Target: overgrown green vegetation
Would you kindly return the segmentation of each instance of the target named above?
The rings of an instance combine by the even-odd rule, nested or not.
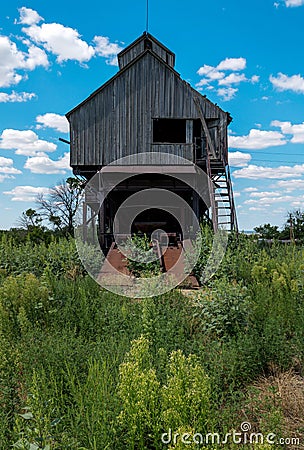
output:
[[[282,397],[282,382],[275,384],[276,377],[290,372],[296,377],[298,388],[303,390],[302,380],[304,351],[304,249],[301,245],[260,244],[245,236],[231,237],[225,257],[216,276],[198,292],[185,293],[177,289],[162,296],[138,300],[119,297],[102,289],[86,275],[78,259],[73,240],[50,238],[47,243],[19,242],[3,234],[0,244],[0,448],[74,450],[133,449],[192,449],[249,448],[244,444],[194,443],[184,444],[180,437],[187,432],[191,438],[196,434],[218,433],[222,438],[234,429],[239,432],[242,422],[250,422],[253,432],[274,433],[278,436],[304,438],[303,409],[292,413],[297,426],[291,430],[287,425],[286,398]],[[263,443],[249,446],[256,449],[285,448],[281,445],[270,445]],[[202,268],[208,249],[207,237],[198,271]]]

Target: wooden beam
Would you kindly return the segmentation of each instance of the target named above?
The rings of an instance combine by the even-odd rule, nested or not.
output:
[[[203,112],[201,108],[200,102],[199,98],[195,95],[194,96],[194,102],[197,109],[198,114],[202,124],[203,130],[205,134],[208,144],[209,149],[212,157],[215,159],[217,158],[214,147],[209,131]]]

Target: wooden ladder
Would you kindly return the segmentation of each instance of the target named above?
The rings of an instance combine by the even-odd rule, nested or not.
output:
[[[216,232],[220,226],[231,231],[238,230],[236,213],[229,167],[223,160],[218,158],[215,149],[200,102],[199,96],[194,96],[194,101],[202,126],[206,139],[207,146],[206,159],[206,170],[208,177],[208,184],[212,217],[213,228]]]

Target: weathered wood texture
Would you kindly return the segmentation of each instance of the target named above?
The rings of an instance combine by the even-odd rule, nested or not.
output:
[[[71,136],[71,165],[74,169],[80,166],[103,166],[130,154],[154,151],[163,151],[181,156],[193,161],[193,143],[189,143],[191,128],[187,121],[187,144],[153,144],[153,118],[168,118],[199,119],[199,113],[194,101],[195,95],[199,100],[200,106],[207,123],[213,119],[217,119],[218,126],[210,128],[210,134],[214,142],[214,146],[217,158],[227,160],[227,127],[229,120],[228,114],[199,94],[187,83],[180,78],[179,74],[162,61],[158,56],[147,49],[125,69],[120,70],[117,75],[67,115],[70,122]]]
[[[175,63],[175,56],[173,52],[166,47],[151,35],[149,33],[145,33],[125,49],[118,54],[118,58],[119,68],[122,69],[147,49],[149,49],[164,61],[168,65],[173,68]]]

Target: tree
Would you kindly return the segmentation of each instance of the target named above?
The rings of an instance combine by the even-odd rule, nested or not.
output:
[[[22,213],[20,217],[18,218],[17,223],[20,228],[25,229],[29,231],[35,227],[40,227],[41,225],[42,220],[43,220],[40,214],[35,210],[31,208]]]
[[[266,239],[278,239],[280,236],[280,232],[278,228],[278,226],[272,226],[272,225],[268,223],[254,228],[254,231],[259,234],[261,238]]]
[[[300,210],[295,210],[288,213],[286,222],[283,229],[282,234],[283,238],[298,239],[304,239],[304,212]]]
[[[66,181],[62,180],[61,184],[50,189],[50,193],[45,196],[42,194],[38,195],[37,201],[42,217],[50,222],[55,230],[59,230],[63,233],[73,235],[75,216],[81,200],[81,195],[84,187],[83,182],[77,179],[78,178],[69,177]]]

